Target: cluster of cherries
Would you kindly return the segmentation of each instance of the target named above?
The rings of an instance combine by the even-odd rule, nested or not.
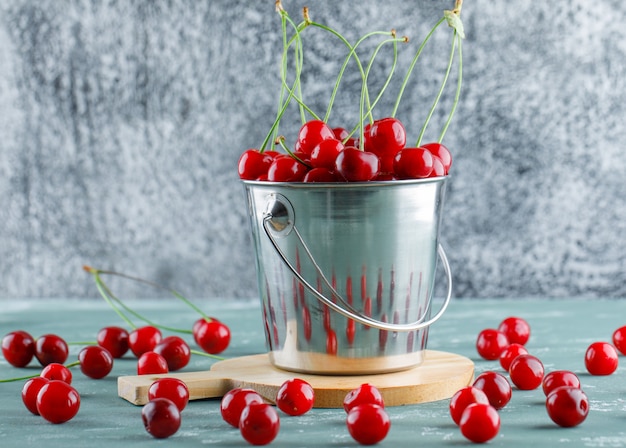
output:
[[[449,403],[451,417],[466,438],[476,443],[484,443],[496,437],[500,428],[500,417],[498,411],[508,404],[512,396],[511,382],[520,390],[534,390],[541,386],[546,398],[546,412],[553,422],[562,427],[570,427],[577,426],[585,420],[589,411],[589,401],[576,374],[568,370],[555,370],[546,374],[541,360],[529,353],[525,346],[530,336],[530,326],[526,320],[515,316],[504,319],[496,328],[483,329],[477,336],[476,348],[479,355],[486,360],[498,360],[502,368],[508,373],[510,380],[504,375],[496,371],[486,371],[479,375],[472,385],[461,389],[454,394]],[[587,349],[585,355],[585,366],[590,375],[611,375],[618,367],[618,351],[626,355],[626,325],[617,329],[613,334],[613,344],[601,341],[592,343]]]
[[[293,150],[286,153],[248,149],[241,155],[238,165],[238,172],[241,179],[248,180],[280,182],[357,182],[414,179],[443,176],[448,174],[452,161],[450,151],[440,143],[429,143],[416,147],[406,147],[406,131],[401,121],[392,117],[386,117],[375,121],[364,128],[362,145],[343,128],[332,128],[326,123],[320,120],[310,120],[301,127]]]

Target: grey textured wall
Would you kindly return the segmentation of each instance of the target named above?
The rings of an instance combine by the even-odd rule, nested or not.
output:
[[[278,64],[281,50],[280,23],[272,0],[252,1],[140,0],[136,1],[0,0],[0,299],[44,297],[95,297],[97,293],[82,264],[114,269],[166,283],[191,297],[251,297],[257,293],[253,257],[236,163],[241,151],[260,144],[273,119],[278,91]],[[494,296],[626,296],[625,208],[626,28],[626,3],[618,0],[518,1],[465,0],[463,15],[467,36],[464,45],[465,80],[461,105],[444,142],[453,152],[455,162],[448,192],[442,237],[450,255],[457,297]],[[308,2],[314,19],[340,29],[352,41],[367,31],[394,28],[414,40],[401,49],[398,72],[405,70],[418,42],[451,1],[390,1]],[[439,31],[399,114],[415,139],[447,59],[449,32]],[[341,46],[320,34],[311,33],[306,58],[305,88],[313,109],[323,109],[337,65]],[[357,84],[347,88],[331,120],[333,126],[355,120]],[[435,138],[452,95],[447,93],[441,110],[435,116],[430,138]],[[284,0],[285,7],[297,18],[304,2]],[[296,119],[282,130],[293,141]],[[380,114],[389,113],[390,98],[380,105]],[[132,295],[154,296],[155,291],[137,290]],[[372,76],[379,82],[384,74],[382,66]]]

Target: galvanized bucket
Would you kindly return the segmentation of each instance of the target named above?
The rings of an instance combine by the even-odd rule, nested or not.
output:
[[[429,326],[442,316],[451,298],[451,275],[446,255],[438,241],[446,177],[417,180],[357,183],[280,183],[260,181],[244,181],[256,255],[256,266],[270,360],[277,367],[291,371],[321,374],[365,374],[398,371],[417,366],[423,361]],[[448,281],[447,295],[435,315],[431,317],[431,306],[438,254]]]

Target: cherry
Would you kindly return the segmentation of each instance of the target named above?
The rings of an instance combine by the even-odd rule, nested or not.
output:
[[[606,342],[593,342],[587,349],[585,356],[585,365],[589,373],[593,375],[610,375],[618,368],[618,353],[614,346]]]
[[[429,177],[440,177],[446,175],[445,169],[441,159],[435,156],[433,156],[433,165],[431,173],[430,173]]]
[[[509,344],[509,342],[505,334],[495,329],[488,328],[481,331],[478,335],[476,342],[476,348],[479,355],[486,360],[497,360]]]
[[[280,420],[275,408],[265,403],[258,403],[254,402],[247,405],[242,411],[239,423],[239,427],[242,437],[249,443],[253,445],[267,445],[275,439],[279,431],[280,425]]]
[[[302,379],[294,378],[284,382],[278,390],[275,402],[279,409],[289,415],[294,416],[302,415],[312,409],[314,402],[314,391],[311,385]]]
[[[122,358],[129,348],[129,332],[123,328],[115,326],[108,326],[110,327],[105,327],[100,330],[97,335],[97,344],[109,351],[109,352],[114,359]]]
[[[502,321],[497,328],[497,330],[505,334],[510,343],[517,343],[523,345],[527,343],[530,337],[530,326],[527,321],[522,318],[514,316],[510,316]]]
[[[92,345],[84,348],[79,352],[78,357],[80,364],[80,368],[83,374],[92,379],[100,379],[106,377],[111,371],[113,367],[113,357],[107,349],[97,345]]]
[[[150,351],[142,354],[139,358],[137,364],[137,375],[156,374],[164,374],[169,372],[168,364],[165,358],[161,355],[155,352]]]
[[[128,339],[129,348],[134,355],[139,358],[143,354],[150,351],[153,351],[157,344],[161,341],[162,337],[161,331],[157,328],[153,326],[145,326],[137,328],[130,333]]]
[[[68,359],[69,349],[67,343],[60,337],[54,334],[47,334],[38,338],[35,343],[35,356],[39,362],[44,367],[51,363],[57,363],[62,364]]]
[[[355,147],[346,147],[338,155],[335,162],[335,170],[348,181],[352,182],[367,181],[374,179],[378,174],[380,166],[380,162],[377,156],[370,152],[362,151]]]
[[[180,379],[172,377],[164,377],[166,378],[161,378],[152,383],[148,391],[148,399],[151,401],[157,398],[166,398],[172,401],[177,407],[181,411],[185,408],[189,400],[189,391],[187,385]]]
[[[349,432],[353,439],[359,443],[365,445],[371,445],[376,444],[384,439],[388,434],[390,427],[390,419],[386,411],[382,406],[372,403],[366,403],[353,407],[348,413],[346,423]]]
[[[407,179],[426,178],[431,174],[433,167],[433,156],[428,150],[421,147],[416,148],[405,148],[399,151],[394,157],[393,168],[395,175],[400,179]]]
[[[309,155],[315,147],[318,144],[323,140],[331,138],[335,138],[335,134],[331,128],[324,122],[320,120],[310,120],[302,125],[299,132],[297,142],[297,150]]]
[[[46,420],[52,423],[57,424],[63,423],[70,420],[76,415],[79,410],[80,404],[80,397],[77,391],[70,385],[65,382],[58,380],[50,380],[42,386],[37,395],[36,404],[38,413]]]
[[[242,411],[247,406],[252,403],[264,403],[263,399],[255,390],[244,388],[238,388],[228,391],[222,398],[220,406],[220,411],[223,419],[232,426],[238,427]]]
[[[39,411],[37,409],[37,396],[42,387],[49,382],[49,380],[40,376],[28,379],[23,386],[21,394],[23,403],[29,411],[35,415],[39,415]]]
[[[510,400],[512,395],[512,389],[510,384],[506,377],[499,373],[491,371],[487,371],[480,374],[474,381],[473,386],[482,390],[487,396],[490,404],[497,409],[501,409],[506,406]]]
[[[32,336],[28,333],[24,331],[19,330],[6,334],[2,340],[2,353],[7,362],[13,366],[19,368],[27,366],[33,358],[35,351],[35,342]]]
[[[222,352],[229,346],[231,335],[229,327],[217,320],[213,318],[209,320],[202,318],[197,320],[193,327],[193,336],[196,343],[206,352],[210,354],[217,354]]]
[[[381,169],[382,172],[389,172],[393,171],[393,159],[398,152],[405,147],[406,141],[406,132],[404,127],[400,120],[392,117],[389,117],[377,120],[371,125],[367,125],[364,131],[365,140],[364,143],[364,149],[377,155],[383,161],[388,161]]]
[[[278,157],[273,160],[268,170],[267,177],[268,181],[279,182],[298,182],[302,181],[307,171],[306,165],[291,157]]]
[[[188,364],[191,358],[191,352],[189,346],[185,340],[178,336],[168,336],[161,341],[154,349],[153,351],[164,357],[167,363],[169,371],[173,371],[180,370]]]
[[[307,173],[303,179],[303,182],[326,182],[324,183],[344,181],[332,171],[326,168],[314,168],[307,172]]]
[[[459,425],[462,414],[466,407],[474,403],[490,404],[487,395],[480,389],[472,386],[468,386],[459,390],[451,397],[449,405],[450,414],[455,424]]]
[[[544,372],[544,367],[542,362],[535,356],[528,354],[524,354],[515,358],[512,362],[509,369],[509,375],[512,382],[521,390],[533,390],[539,387],[542,383]]]
[[[141,413],[143,423],[146,431],[154,437],[161,439],[170,437],[177,432],[181,424],[181,414],[175,403],[166,398],[155,398],[143,406]]]
[[[240,157],[238,164],[238,173],[240,178],[246,180],[256,180],[263,175],[267,174],[269,168],[274,158],[266,152],[262,153],[257,149],[247,149]]]
[[[349,132],[345,128],[341,127],[336,127],[332,129],[336,139],[340,140],[345,146],[358,146],[358,139],[354,137],[348,138]]]
[[[335,161],[338,155],[345,147],[343,143],[339,140],[334,138],[328,138],[318,143],[313,149],[310,155],[310,163],[315,168],[326,168],[329,170],[333,170],[335,166]]]
[[[504,370],[509,371],[510,364],[518,355],[528,354],[527,349],[523,345],[516,343],[511,343],[508,347],[504,349],[499,358],[500,365]]]
[[[500,427],[500,418],[496,409],[492,405],[481,403],[476,403],[468,405],[463,412],[459,425],[462,435],[474,443],[484,443],[494,438],[498,434]]]
[[[547,396],[546,403],[546,409],[549,416],[557,425],[564,427],[570,427],[577,426],[585,420],[589,411],[589,402],[587,396],[580,388],[572,386],[561,386],[556,388]]]
[[[626,355],[626,326],[622,326],[615,331],[612,336],[613,343],[616,348],[621,354]]]
[[[428,150],[432,155],[436,157],[441,161],[444,168],[444,173],[447,175],[452,164],[452,157],[450,152],[447,147],[442,144],[437,142],[427,143],[421,146]]]
[[[552,391],[558,387],[563,386],[570,386],[580,388],[581,385],[578,376],[574,373],[568,370],[556,370],[558,371],[553,371],[545,375],[542,383],[542,387],[543,391],[546,396]]]
[[[69,368],[62,364],[56,363],[51,363],[42,369],[40,375],[41,377],[50,380],[59,380],[71,385],[72,379],[72,374]]]
[[[384,407],[384,401],[381,393],[373,384],[365,383],[349,392],[344,399],[343,404],[344,409],[347,413],[354,407],[361,404],[370,403],[380,405],[378,406]]]

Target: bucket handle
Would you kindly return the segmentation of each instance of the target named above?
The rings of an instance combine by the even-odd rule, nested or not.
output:
[[[403,324],[397,324],[380,321],[364,315],[353,307],[339,294],[326,277],[312,255],[307,245],[298,231],[293,220],[293,208],[288,200],[280,194],[270,194],[267,208],[263,216],[263,227],[266,234],[280,258],[298,280],[322,303],[345,317],[370,327],[382,330],[407,332],[419,330],[430,326],[442,316],[451,300],[452,294],[452,278],[449,263],[445,252],[442,246],[438,243],[438,254],[445,272],[447,281],[447,294],[438,312],[425,322],[422,318],[414,322]],[[320,277],[330,289],[341,305],[332,301],[316,289],[303,277],[289,260],[279,245],[275,237],[285,237],[293,232],[297,237]],[[430,308],[430,299],[428,305]]]

